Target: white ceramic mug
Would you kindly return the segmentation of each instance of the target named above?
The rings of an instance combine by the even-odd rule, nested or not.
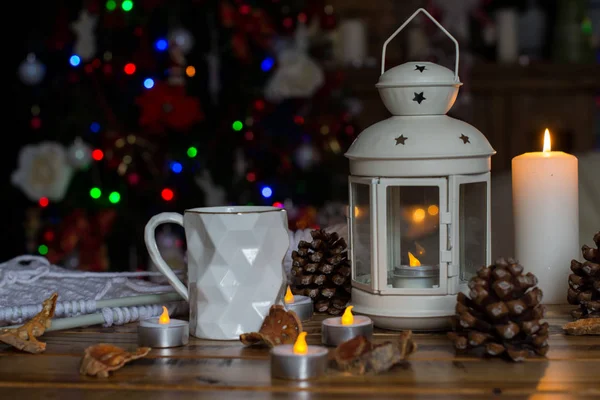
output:
[[[190,312],[190,334],[198,338],[221,340],[237,340],[242,333],[258,331],[271,305],[275,304],[284,294],[286,281],[282,262],[289,246],[286,211],[280,208],[265,206],[225,206],[188,209],[183,214],[168,212],[153,216],[145,227],[145,241],[151,259],[183,298],[189,302]],[[161,257],[155,239],[155,228],[163,223],[175,223],[184,227],[187,243],[188,288],[184,285]]]

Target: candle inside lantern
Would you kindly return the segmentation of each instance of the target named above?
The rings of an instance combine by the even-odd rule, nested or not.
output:
[[[141,346],[157,348],[165,348],[182,346],[187,344],[189,340],[189,323],[183,320],[171,319],[165,306],[163,306],[162,314],[157,318],[152,318],[140,321],[138,328],[138,341]]]
[[[293,295],[289,286],[288,285],[284,299],[284,305],[285,309],[289,311],[293,311],[297,314],[301,321],[306,321],[311,319],[313,315],[313,302],[311,298],[307,296],[297,295]]]
[[[512,159],[512,179],[515,238],[515,256],[526,270],[536,275],[544,295],[543,302],[547,304],[559,304],[566,303],[565,284],[568,280],[570,260],[579,258],[579,211],[578,188],[578,159],[574,156],[563,152],[552,151],[550,131],[545,129],[543,151],[526,153]]]
[[[409,251],[408,253],[409,265],[395,266],[393,273],[392,287],[396,288],[425,289],[439,286],[439,266],[432,266],[422,265],[421,261]],[[419,245],[418,247],[423,248]]]
[[[373,322],[369,317],[363,316],[354,316],[352,313],[353,306],[347,306],[342,317],[334,317],[325,319],[322,323],[322,343],[329,346],[336,346],[357,336],[364,336],[370,339],[373,332]]]
[[[307,332],[301,332],[293,345],[283,345],[275,346],[271,351],[271,374],[273,378],[297,380],[304,380],[316,378],[324,374],[326,369],[327,363],[328,350],[324,347],[320,346],[308,346],[306,339]]]

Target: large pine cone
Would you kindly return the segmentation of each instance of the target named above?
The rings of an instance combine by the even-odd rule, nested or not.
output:
[[[545,310],[541,304],[542,292],[537,286],[538,279],[531,273],[523,274],[523,267],[512,259],[506,260],[501,258],[493,265],[480,268],[469,283],[470,292],[468,297],[462,293],[458,293],[458,302],[456,308],[456,314],[453,319],[454,331],[447,335],[453,341],[456,349],[461,350],[483,347],[488,355],[494,356],[505,355],[514,361],[521,361],[531,354],[546,355],[548,348],[548,324],[540,321],[543,317]]]
[[[292,293],[299,295],[303,295],[311,297],[314,303],[314,311],[328,313],[332,315],[340,315],[344,310],[350,299],[351,285],[351,270],[347,254],[347,245],[344,239],[335,232],[329,234],[323,230],[315,230],[311,232],[312,242],[300,241],[297,250],[292,252],[292,271],[293,280]]]
[[[569,277],[568,302],[572,304],[581,306],[572,312],[573,317],[577,319],[581,318],[600,317],[600,231],[594,235],[593,241],[596,243],[596,249],[590,247],[585,244],[582,248],[582,253],[586,262],[582,263],[576,260],[571,260],[571,269],[573,273]]]

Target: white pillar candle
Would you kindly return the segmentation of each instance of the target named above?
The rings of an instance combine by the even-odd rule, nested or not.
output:
[[[512,164],[513,203],[515,227],[515,256],[528,272],[535,274],[539,281],[538,286],[543,290],[543,304],[566,304],[570,260],[579,258],[578,161],[574,155],[551,151],[549,131],[545,130],[544,151],[528,153],[513,158]]]
[[[367,36],[365,23],[359,19],[346,19],[341,22],[339,30],[340,34],[342,63],[358,67],[362,66],[367,57]]]

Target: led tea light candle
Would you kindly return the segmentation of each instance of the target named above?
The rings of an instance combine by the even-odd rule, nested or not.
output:
[[[545,130],[543,151],[528,153],[512,158],[512,169],[513,203],[515,228],[515,255],[519,262],[530,272],[536,275],[539,281],[538,285],[543,291],[543,303],[548,304],[563,304],[567,302],[565,284],[568,280],[570,260],[579,258],[579,212],[578,189],[578,159],[572,155],[551,150],[551,139],[549,131]]]
[[[313,315],[313,303],[311,298],[307,296],[297,295],[293,295],[291,291],[288,285],[284,299],[284,305],[285,309],[289,311],[293,311],[297,314],[301,321],[306,321],[311,319]]]
[[[354,316],[351,311],[354,306],[348,306],[345,311],[342,317],[336,317],[325,319],[322,323],[322,343],[329,346],[336,346],[357,336],[364,336],[370,339],[373,332],[373,322],[369,317],[363,316]]]
[[[423,288],[425,289],[439,286],[439,266],[434,266],[422,265],[419,259],[410,252],[408,252],[409,262],[409,266],[403,265],[394,267],[392,286],[395,288],[412,288],[410,289]]]
[[[138,328],[138,342],[140,346],[156,348],[165,348],[182,346],[187,344],[189,339],[189,322],[175,319],[170,319],[167,308],[163,306],[163,313],[159,317],[140,321]]]
[[[306,380],[316,378],[324,374],[327,366],[328,358],[328,351],[325,347],[319,346],[308,346],[306,342],[306,332],[301,332],[298,337],[294,345],[280,345],[272,348],[270,355],[271,361],[271,374],[273,378],[293,380]]]

